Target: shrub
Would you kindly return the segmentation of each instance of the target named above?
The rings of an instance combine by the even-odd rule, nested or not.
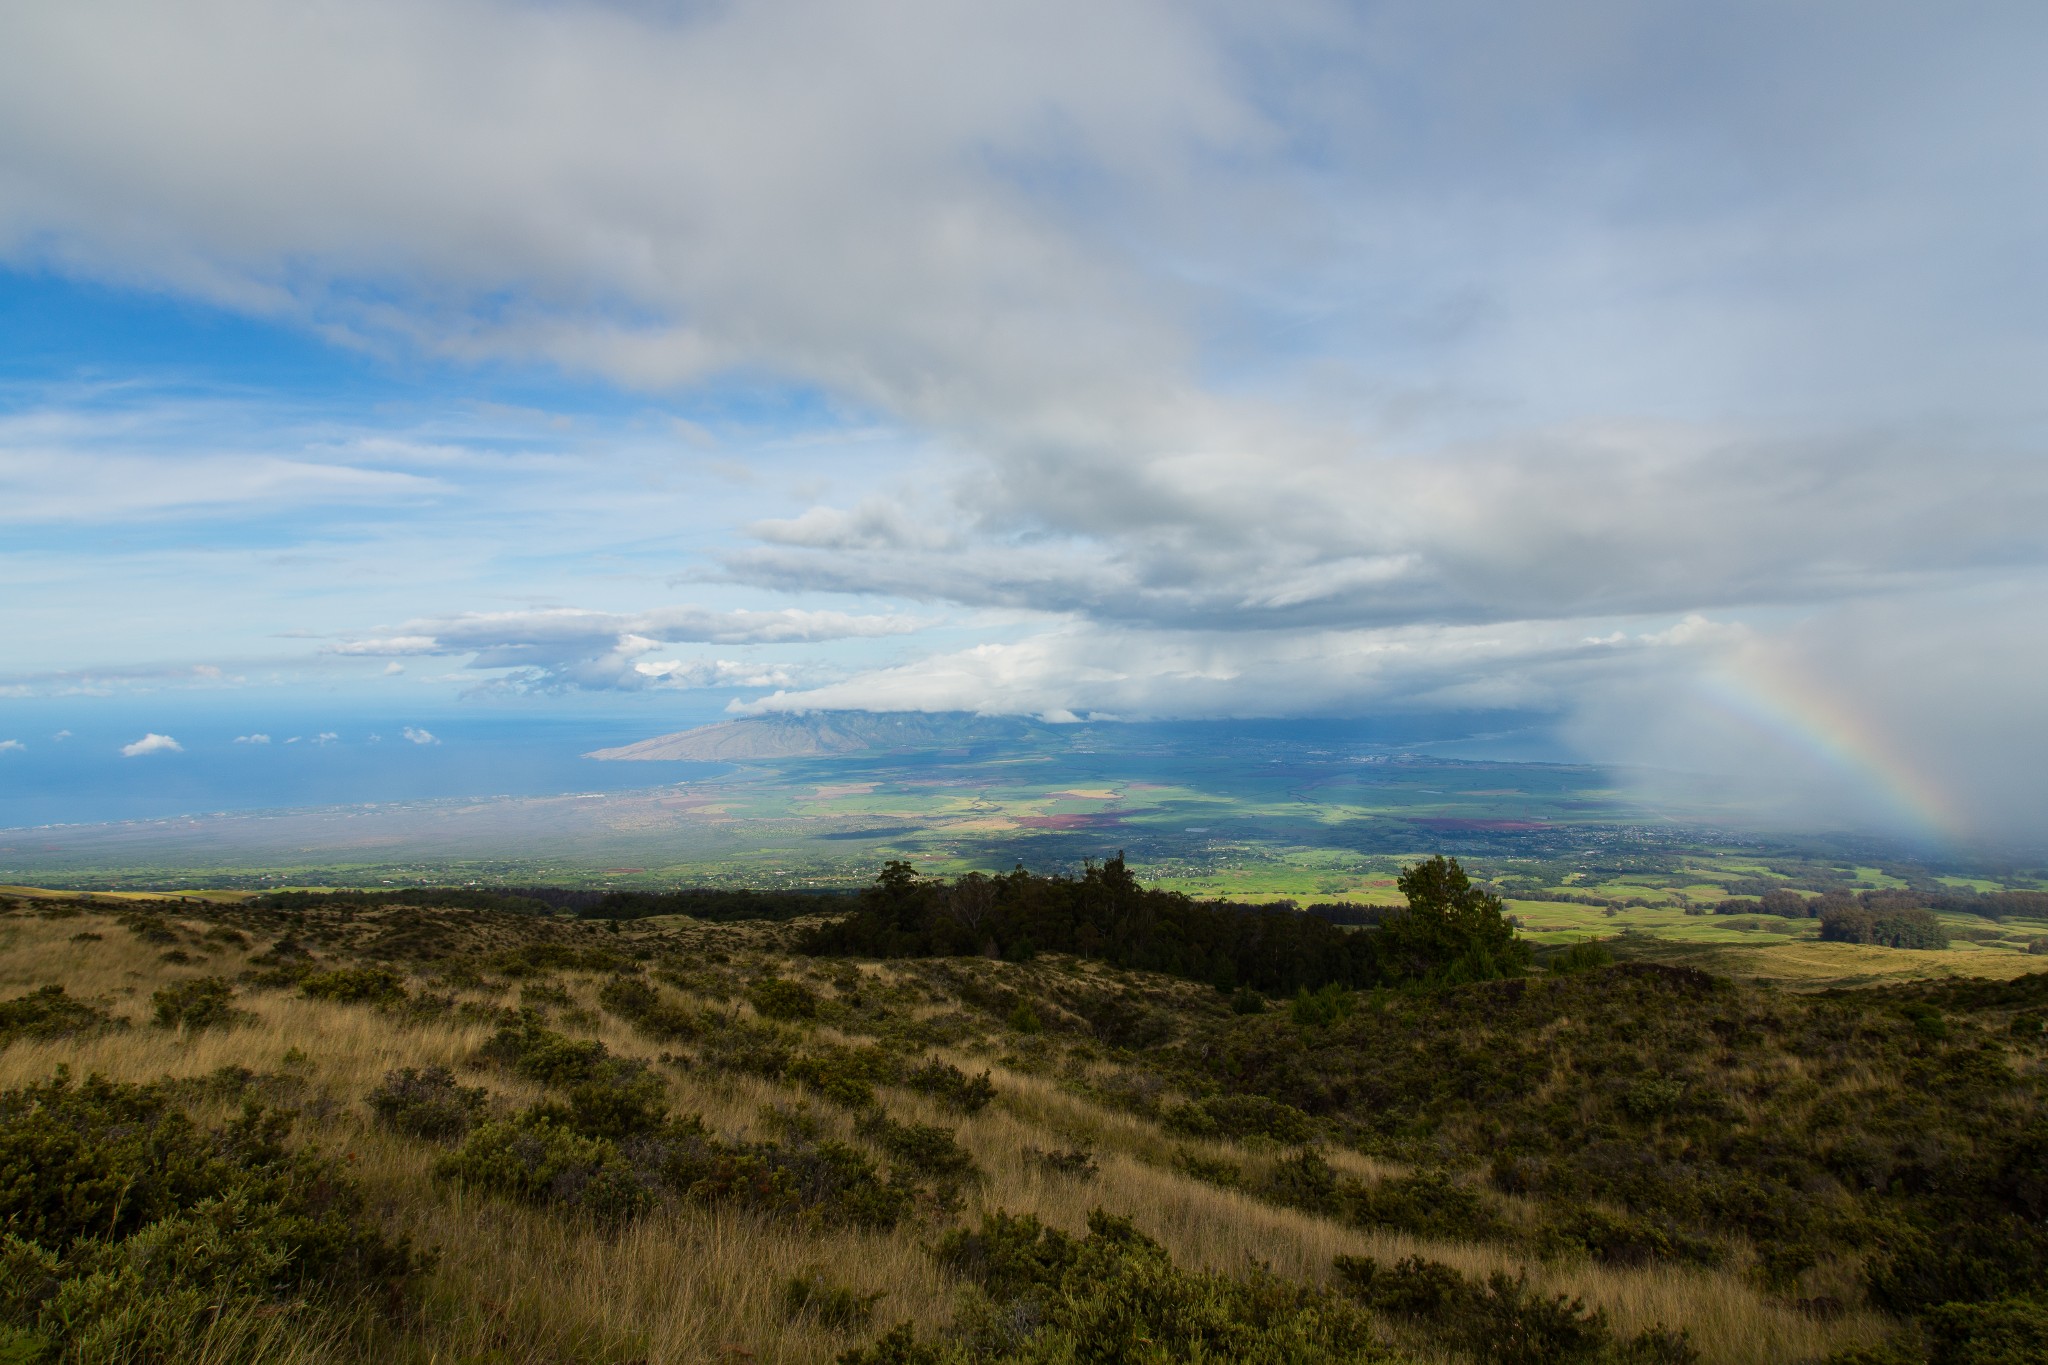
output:
[[[1034,1035],[1043,1031],[1043,1024],[1038,1014],[1028,1002],[1020,1000],[1012,1007],[1006,1018],[1007,1025],[1012,1029],[1028,1035]]]
[[[404,1135],[432,1140],[455,1140],[464,1137],[484,1111],[488,1093],[481,1087],[462,1087],[446,1067],[434,1066],[423,1069],[405,1068],[388,1072],[380,1085],[365,1098],[382,1125]]]
[[[481,1056],[507,1066],[524,1078],[545,1084],[565,1085],[591,1079],[609,1056],[608,1048],[600,1041],[573,1039],[545,1027],[539,1016],[530,1011],[520,1011],[481,1047]]]
[[[1615,959],[1611,951],[1599,942],[1587,940],[1570,946],[1550,959],[1548,963],[1549,970],[1555,973],[1564,974],[1593,970],[1612,965]]]
[[[978,1231],[951,1232],[935,1249],[942,1264],[975,1282],[983,1297],[963,1311],[952,1332],[965,1349],[944,1350],[919,1343],[909,1326],[899,1327],[869,1347],[840,1357],[857,1365],[897,1365],[969,1358],[1041,1365],[1078,1361],[1230,1361],[1258,1365],[1329,1365],[1390,1359],[1375,1339],[1367,1316],[1337,1294],[1281,1281],[1260,1268],[1241,1278],[1184,1271],[1128,1221],[1097,1210],[1089,1215],[1087,1236],[1077,1240],[1026,1217],[989,1214]]]
[[[816,1017],[819,1001],[815,992],[801,983],[769,976],[757,982],[748,990],[748,998],[761,1017],[777,1020],[808,1020]]]
[[[884,1113],[877,1111],[862,1119],[855,1130],[896,1160],[924,1177],[947,1182],[954,1182],[976,1178],[979,1172],[970,1154],[959,1146],[952,1130],[933,1125],[894,1122]]]
[[[911,1070],[902,1078],[906,1087],[934,1098],[961,1113],[971,1115],[979,1112],[993,1100],[996,1092],[989,1070],[971,1078],[956,1066],[933,1057]]]
[[[406,993],[404,974],[387,966],[361,966],[320,972],[303,977],[298,984],[306,997],[346,1003],[388,1003],[403,999]]]
[[[891,1083],[897,1076],[896,1062],[888,1055],[876,1047],[846,1047],[834,1044],[821,1044],[791,1059],[784,1069],[784,1078],[803,1085],[829,1100],[848,1108],[863,1109],[875,1103],[873,1085]]]
[[[1479,1282],[1442,1263],[1411,1256],[1389,1268],[1369,1257],[1345,1257],[1334,1262],[1339,1276],[1350,1292],[1370,1308],[1415,1322],[1444,1343],[1488,1365],[1572,1365],[1620,1359],[1651,1365],[1687,1365],[1699,1357],[1682,1335],[1657,1326],[1625,1342],[1617,1340],[1602,1310],[1587,1310],[1580,1300],[1531,1292],[1524,1275],[1512,1279],[1498,1271]]]
[[[1263,994],[1249,985],[1237,987],[1230,997],[1230,1006],[1233,1013],[1240,1016],[1261,1014],[1267,1009],[1267,1001]]]
[[[247,1015],[231,1005],[235,990],[226,979],[219,977],[200,977],[177,982],[158,989],[151,996],[155,1025],[166,1028],[182,1028],[191,1032],[234,1025],[243,1021]]]
[[[674,1041],[696,1038],[702,1029],[691,1012],[679,1003],[667,998],[654,986],[638,977],[616,975],[599,990],[599,1003],[603,1008],[631,1023],[637,1033],[658,1041]]]
[[[828,1283],[816,1272],[807,1275],[790,1277],[783,1285],[782,1296],[784,1316],[793,1321],[809,1321],[833,1330],[851,1330],[867,1327],[875,1305],[885,1294],[885,1290],[863,1295],[847,1287]]]
[[[1256,1094],[1211,1096],[1167,1110],[1163,1117],[1167,1127],[1193,1136],[1262,1137],[1289,1144],[1307,1143],[1319,1135],[1320,1126],[1312,1116],[1287,1103]]]
[[[1351,1014],[1357,1002],[1354,994],[1331,982],[1312,993],[1305,986],[1299,990],[1291,1005],[1291,1017],[1297,1026],[1304,1029],[1329,1027]]]
[[[0,1094],[0,1301],[0,1360],[254,1360],[277,1320],[410,1290],[427,1263],[402,1239],[390,1239],[367,1218],[364,1194],[336,1161],[284,1147],[290,1119],[252,1105],[220,1129],[201,1129],[176,1105],[168,1087],[119,1084],[96,1076],[77,1084],[62,1070],[51,1080]]]
[[[1047,1151],[1031,1147],[1024,1150],[1025,1157],[1046,1171],[1080,1181],[1092,1181],[1099,1173],[1099,1169],[1091,1151],[1085,1148],[1059,1149]]]
[[[0,1048],[19,1038],[55,1038],[126,1027],[125,1021],[116,1020],[104,1009],[70,997],[62,985],[50,985],[0,1004]]]
[[[460,1149],[444,1157],[434,1166],[437,1177],[456,1180],[527,1203],[570,1207],[610,1225],[630,1220],[651,1206],[656,1195],[650,1181],[626,1163],[614,1141],[581,1135],[552,1112],[535,1109],[512,1120],[486,1122],[473,1129]]]
[[[1932,1309],[1925,1317],[1931,1365],[2033,1365],[2048,1358],[2048,1305],[2038,1300],[2009,1298],[1987,1303],[1948,1303]]]

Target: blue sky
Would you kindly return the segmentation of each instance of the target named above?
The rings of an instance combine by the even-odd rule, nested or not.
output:
[[[0,742],[39,743],[21,706],[110,697],[138,717],[160,707],[530,708],[666,720],[799,707],[919,708],[1142,718],[1522,710],[1588,759],[1754,773],[1808,793],[1815,818],[1861,818],[1872,784],[1909,788],[1963,832],[2025,834],[2048,812],[2043,425],[2048,20],[2037,5],[1564,3],[652,4],[205,0],[170,11],[112,1],[14,9],[0,27]]]

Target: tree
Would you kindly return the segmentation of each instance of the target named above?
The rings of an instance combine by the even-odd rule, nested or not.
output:
[[[1516,939],[1499,897],[1473,885],[1456,860],[1439,855],[1404,871],[1397,882],[1408,902],[1408,908],[1385,918],[1377,936],[1383,973],[1392,981],[1412,980],[1448,985],[1522,974],[1531,960],[1528,945]]]

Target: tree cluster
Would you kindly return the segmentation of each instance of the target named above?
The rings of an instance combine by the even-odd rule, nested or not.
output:
[[[1455,861],[1437,857],[1408,870],[1399,879],[1408,907],[1388,910],[1374,927],[1351,930],[1296,909],[1195,900],[1138,883],[1120,854],[1076,877],[1036,875],[1021,868],[995,877],[972,872],[952,883],[923,877],[905,862],[887,863],[851,915],[813,930],[802,944],[813,955],[892,957],[987,956],[1020,961],[1049,950],[1206,982],[1225,990],[1246,985],[1268,993],[1419,982],[1446,983],[1497,978],[1525,971],[1531,954],[1503,913],[1500,899],[1473,885]]]

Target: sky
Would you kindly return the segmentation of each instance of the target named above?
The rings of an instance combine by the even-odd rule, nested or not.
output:
[[[2047,425],[2048,11],[2033,3],[1391,3],[719,2],[78,0],[0,13],[0,782],[64,699],[119,701],[143,740],[191,708],[441,714],[472,707],[670,720],[836,708],[966,710],[1067,720],[1519,712],[1588,761],[1732,775],[1800,794],[1810,818],[1952,837],[2029,838],[2048,815]]]

